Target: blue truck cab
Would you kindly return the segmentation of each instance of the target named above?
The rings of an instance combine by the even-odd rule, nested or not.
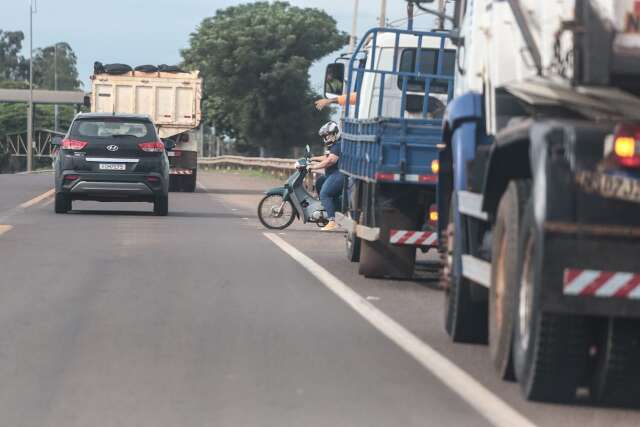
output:
[[[332,64],[328,67],[325,88],[326,95],[331,96],[332,79],[343,77],[345,82],[342,89],[348,100],[343,111],[341,171],[349,178],[345,221],[348,229],[347,254],[350,260],[360,262],[360,273],[370,277],[408,278],[413,276],[417,247],[428,248],[437,246],[437,187],[439,167],[439,147],[442,141],[442,121],[446,107],[453,95],[453,84],[456,52],[448,31],[429,32],[382,28],[374,28],[367,32],[353,53],[347,67]]]

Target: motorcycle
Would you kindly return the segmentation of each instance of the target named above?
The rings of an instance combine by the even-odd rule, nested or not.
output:
[[[258,205],[258,216],[261,223],[267,228],[281,230],[290,226],[297,217],[305,223],[314,223],[319,227],[324,227],[328,222],[326,211],[317,197],[308,192],[304,185],[305,179],[309,173],[307,167],[310,163],[311,154],[308,144],[306,148],[305,157],[296,161],[295,166],[296,171],[290,176],[284,186],[273,188],[265,192],[265,196]],[[341,196],[336,199],[336,206],[341,206]]]

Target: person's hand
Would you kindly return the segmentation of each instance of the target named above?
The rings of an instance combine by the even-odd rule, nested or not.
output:
[[[307,170],[307,172],[312,172],[314,170],[311,164],[308,164],[306,168]]]
[[[316,107],[318,111],[321,111],[322,110],[333,103],[334,103],[334,101],[330,99],[328,99],[324,98],[326,99],[321,99],[316,101],[315,103],[315,107]]]

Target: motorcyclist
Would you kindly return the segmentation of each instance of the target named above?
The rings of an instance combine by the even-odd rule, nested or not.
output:
[[[325,178],[319,191],[322,204],[326,211],[328,222],[326,226],[322,228],[322,231],[330,231],[338,228],[335,219],[336,210],[335,203],[335,198],[340,195],[343,190],[345,176],[339,171],[339,161],[341,154],[340,130],[337,122],[331,121],[320,127],[319,134],[325,145],[327,152],[326,156],[313,158],[319,161],[308,166],[309,170],[325,169]]]

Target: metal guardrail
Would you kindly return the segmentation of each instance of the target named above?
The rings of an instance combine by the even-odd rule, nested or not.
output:
[[[293,171],[296,160],[294,159],[268,158],[249,157],[227,155],[223,156],[206,158],[198,158],[198,166],[231,167],[235,167],[252,169],[253,168],[273,170],[276,171],[289,172]]]

